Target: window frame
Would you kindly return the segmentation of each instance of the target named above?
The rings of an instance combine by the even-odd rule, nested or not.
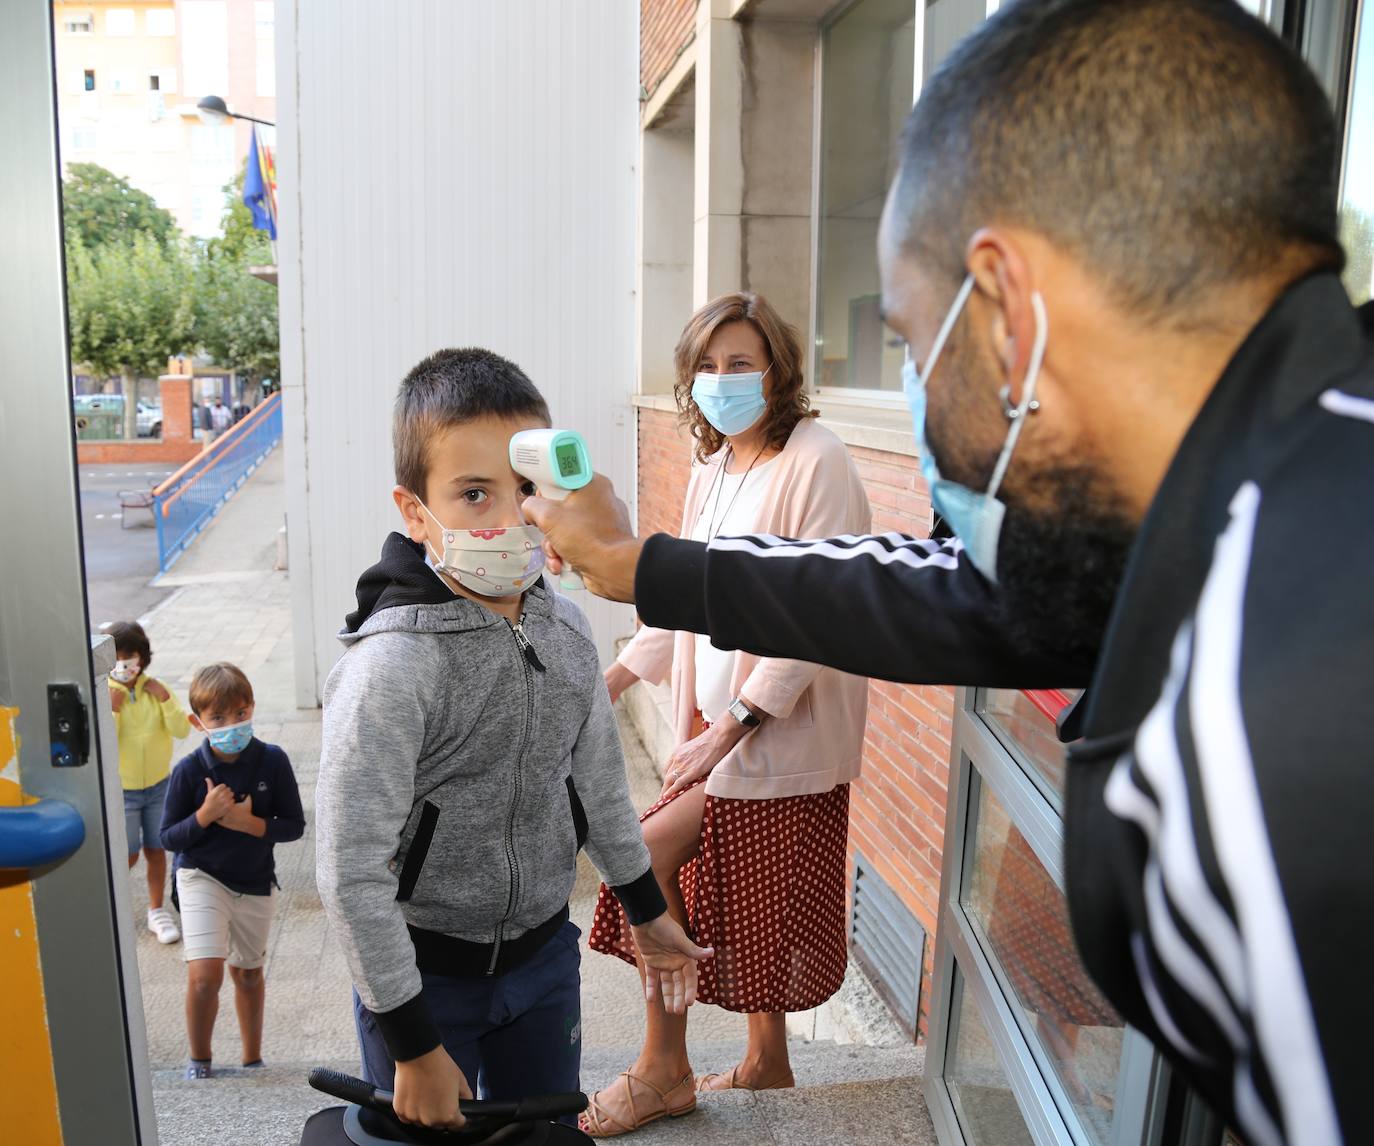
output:
[[[1094,1146],[1073,1112],[1073,1106],[1045,1051],[1033,1043],[1019,1015],[1006,977],[960,898],[975,860],[977,803],[980,786],[985,784],[1061,892],[1064,888],[1062,816],[980,713],[980,689],[965,687],[957,690],[951,752],[951,774],[940,891],[925,1082],[925,1099],[940,1142],[949,1146],[967,1143],[945,1075],[954,1043],[958,980],[979,1010],[1022,1117],[1036,1146]],[[1127,1024],[1118,1076],[1111,1146],[1162,1146],[1172,1072],[1143,1035]]]
[[[809,303],[808,340],[808,366],[812,383],[807,390],[815,396],[856,406],[898,410],[906,406],[902,391],[867,387],[821,385],[820,300],[823,279],[821,251],[823,136],[823,115],[825,88],[825,61],[827,33],[863,0],[843,0],[830,10],[818,24],[814,52],[811,214],[810,234],[812,278]],[[914,80],[913,101],[921,86],[922,28],[926,0],[910,0],[915,30],[914,41]]]

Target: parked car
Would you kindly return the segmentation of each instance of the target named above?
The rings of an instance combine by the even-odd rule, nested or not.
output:
[[[160,405],[139,402],[136,409],[137,427],[137,432],[140,437],[155,437],[160,436],[162,428],[162,414]]]

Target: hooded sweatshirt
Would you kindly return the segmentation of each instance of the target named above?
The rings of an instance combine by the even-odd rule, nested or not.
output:
[[[317,868],[321,898],[364,1005],[373,1012],[393,1058],[408,1061],[439,1045],[439,1035],[421,993],[421,971],[460,976],[499,976],[531,958],[566,920],[581,845],[637,924],[665,911],[629,792],[619,736],[588,623],[577,607],[539,582],[526,592],[519,626],[452,592],[427,563],[422,546],[391,533],[376,564],[357,583],[357,605],[340,636],[346,650],[326,681],[321,765],[317,793]]]

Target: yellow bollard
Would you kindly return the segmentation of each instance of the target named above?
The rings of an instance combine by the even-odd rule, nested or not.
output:
[[[31,882],[26,871],[0,871],[0,1015],[0,1076],[16,1100],[6,1103],[7,1140],[32,1146],[61,1146],[63,1141],[47,1017]],[[18,783],[18,753],[14,722],[20,710],[0,705],[0,806],[17,806],[27,803]]]

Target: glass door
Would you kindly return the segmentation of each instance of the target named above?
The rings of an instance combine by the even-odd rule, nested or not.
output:
[[[39,1146],[96,1141],[114,1146],[156,1141],[129,916],[122,831],[117,830],[114,857],[106,818],[123,814],[116,760],[102,756],[101,742],[112,743],[105,675],[114,660],[108,637],[92,646],[88,624],[78,508],[60,217],[51,8],[46,2],[8,5],[0,50],[4,114],[0,116],[0,191],[0,426],[0,546],[4,564],[0,582],[0,1075],[7,1087],[2,1140]]]

